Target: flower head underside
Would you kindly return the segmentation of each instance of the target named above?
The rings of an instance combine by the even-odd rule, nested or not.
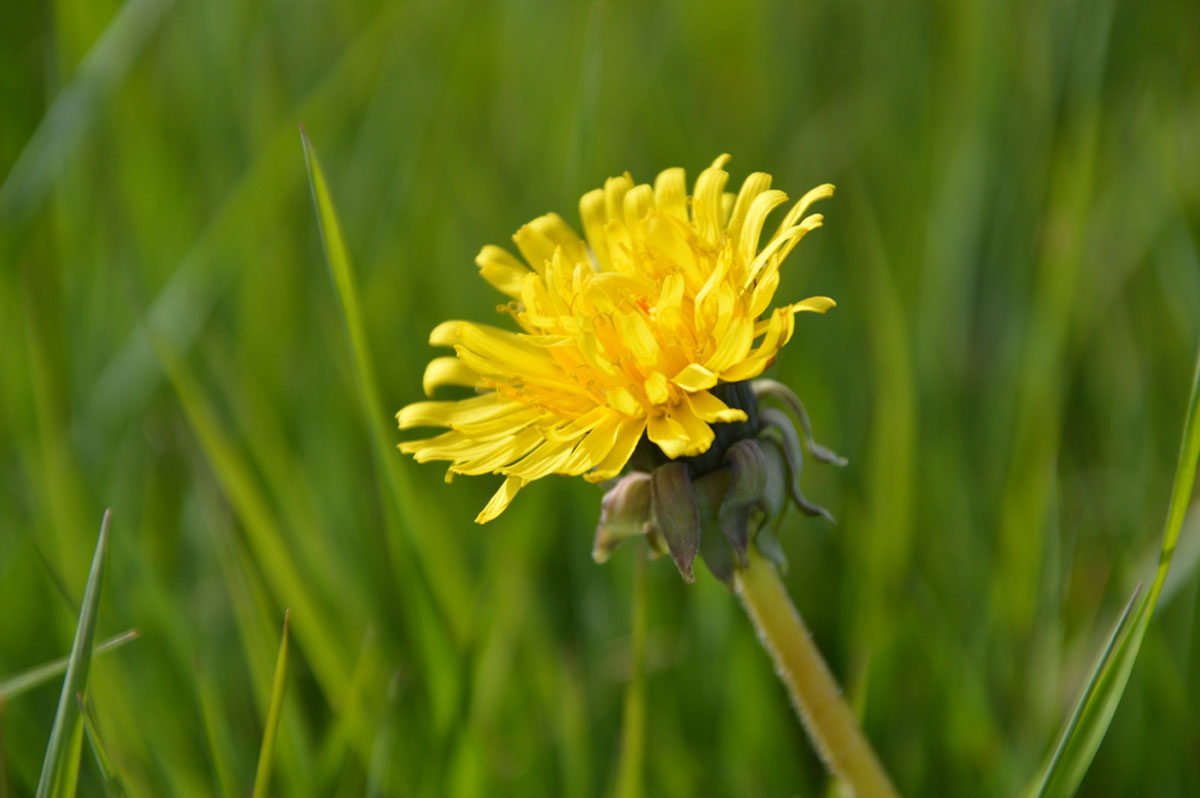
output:
[[[499,516],[522,486],[549,474],[580,475],[596,483],[620,474],[644,434],[670,459],[703,454],[715,440],[711,424],[744,421],[747,415],[710,392],[717,384],[738,382],[761,375],[793,333],[796,312],[824,312],[836,303],[826,297],[813,297],[767,311],[779,283],[780,264],[800,239],[823,222],[820,214],[805,215],[812,203],[834,193],[831,184],[812,189],[790,208],[773,234],[762,244],[767,215],[788,200],[765,173],[750,174],[736,194],[726,192],[725,154],[700,174],[689,197],[682,168],[667,169],[651,185],[636,185],[628,173],[581,197],[580,209],[585,235],[582,239],[557,214],[547,214],[523,226],[513,237],[524,262],[500,247],[485,246],[476,259],[482,277],[511,300],[501,307],[520,331],[466,321],[447,321],[432,330],[430,344],[453,348],[455,354],[430,361],[423,379],[426,395],[445,385],[473,387],[478,394],[462,400],[414,402],[397,413],[400,428],[444,427],[443,434],[399,444],[419,461],[447,460],[450,474],[504,474],[507,479],[475,520],[481,524]]]

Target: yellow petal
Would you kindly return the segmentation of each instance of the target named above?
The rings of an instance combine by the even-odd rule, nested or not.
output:
[[[619,419],[611,409],[605,406],[598,406],[582,416],[559,428],[551,428],[546,430],[546,436],[547,440],[564,441],[575,441],[609,419],[615,418]]]
[[[501,292],[515,299],[521,299],[521,287],[525,277],[530,273],[529,269],[508,252],[501,248],[493,245],[486,245],[475,259],[482,277]]]
[[[731,366],[720,374],[721,381],[735,382],[756,377],[772,363],[778,352],[790,339],[794,330],[794,314],[805,311],[823,313],[837,305],[831,298],[818,296],[809,298],[775,310],[767,323],[756,326],[755,335],[766,334],[759,347],[749,356]]]
[[[605,209],[605,193],[603,189],[596,189],[583,195],[580,201],[580,215],[592,254],[596,260],[598,268],[605,271],[610,268],[609,250],[605,228],[607,219]]]
[[[547,262],[552,259],[556,250],[561,248],[566,256],[572,263],[587,259],[585,245],[559,215],[551,213],[537,218],[521,227],[512,237],[531,268],[539,274],[543,274]]]
[[[692,413],[701,420],[712,423],[733,423],[747,420],[747,415],[743,410],[729,407],[720,399],[708,391],[684,395]]]
[[[687,430],[677,421],[665,415],[648,417],[646,428],[647,435],[663,452],[667,457],[674,459],[685,455],[692,446],[692,440]]]
[[[685,282],[682,275],[678,273],[672,273],[665,278],[661,287],[658,301],[655,308],[656,312],[660,314],[666,311],[681,308],[685,287]]]
[[[537,428],[527,427],[516,434],[505,439],[491,441],[479,444],[469,452],[458,455],[450,468],[450,472],[468,475],[478,475],[496,472],[525,456],[544,440]]]
[[[751,203],[758,195],[769,189],[772,181],[771,175],[759,171],[748,176],[743,183],[739,191],[726,228],[728,234],[734,241],[739,240],[741,230]]]
[[[524,484],[523,480],[518,477],[509,476],[496,492],[488,503],[475,519],[475,523],[482,524],[487,523],[501,514],[507,507]]]
[[[554,472],[563,463],[569,458],[574,448],[574,442],[544,441],[519,461],[503,469],[503,473],[520,477],[527,482],[536,480]]]
[[[451,431],[427,440],[410,442],[403,444],[401,450],[414,455],[414,459],[422,463],[434,460],[453,460],[452,470],[458,470],[461,464],[476,462],[479,458],[490,457],[502,453],[508,459],[501,459],[500,464],[510,462],[521,455],[508,453],[508,449],[512,446],[512,442],[494,440],[476,441],[456,430]],[[525,452],[539,441],[540,437],[526,447]]]
[[[746,284],[750,284],[760,271],[772,264],[776,266],[789,254],[792,248],[809,232],[822,226],[823,218],[822,214],[813,214],[803,220],[800,224],[777,233],[768,244],[754,259],[747,277]]]
[[[531,360],[524,365],[518,362],[498,360],[480,355],[464,346],[457,346],[456,353],[471,368],[482,375],[498,382],[528,387],[536,386],[546,390],[560,392],[564,397],[575,398],[589,395],[587,389],[567,377],[548,355],[543,362],[534,364]]]
[[[752,291],[748,315],[753,318],[757,318],[763,314],[771,303],[780,281],[779,269],[770,269],[760,276]]]
[[[704,390],[715,386],[717,382],[717,376],[707,369],[697,363],[692,363],[675,375],[672,382],[686,391],[692,392]]]
[[[641,415],[644,411],[642,406],[628,389],[619,386],[611,389],[606,393],[606,399],[609,405],[619,412],[627,416],[634,416]]]
[[[776,350],[747,358],[721,373],[721,379],[727,382],[736,382],[753,378],[758,376],[771,365],[778,351]]]
[[[615,441],[608,454],[593,472],[584,476],[587,481],[595,483],[603,482],[619,474],[625,466],[637,445],[646,426],[646,418],[632,418],[622,422],[616,433]]]
[[[562,377],[561,371],[548,353],[530,343],[519,335],[502,329],[480,324],[463,323],[459,332],[462,345],[496,366],[515,374],[530,372],[553,377]]]
[[[445,385],[451,385],[469,387],[476,387],[480,385],[480,377],[460,360],[454,357],[438,357],[429,362],[425,370],[422,381],[424,391],[427,396],[432,396],[436,388]]]
[[[692,205],[692,219],[701,238],[710,243],[717,241],[723,226],[722,197],[724,186],[728,178],[728,173],[721,168],[729,158],[724,154],[698,176],[694,190]]]
[[[823,184],[812,189],[802,196],[800,200],[789,211],[781,223],[779,230],[782,231],[796,224],[804,215],[810,206],[815,202],[833,196],[835,188],[832,184]]]
[[[728,153],[723,153],[715,158],[713,162],[710,165],[709,169],[723,169],[731,159],[732,156]]]
[[[480,421],[511,410],[514,404],[520,408],[520,403],[503,402],[494,392],[480,396],[456,401],[427,401],[410,404],[396,414],[400,430],[421,426],[450,426],[455,423],[469,423],[473,421]]]
[[[748,318],[736,318],[730,325],[728,332],[720,339],[716,350],[705,364],[706,368],[715,373],[721,373],[746,357],[753,342],[753,321]]]
[[[758,250],[758,242],[767,217],[774,208],[786,201],[787,197],[785,193],[774,189],[770,189],[758,194],[751,203],[739,235],[739,248],[744,258],[748,261],[752,261]]]
[[[687,456],[692,456],[700,454],[708,450],[716,436],[711,427],[693,412],[689,403],[685,401],[672,406],[669,412],[669,418],[683,429],[687,439],[687,443],[683,453]]]
[[[654,187],[655,199],[658,209],[679,219],[687,219],[687,192],[685,178],[685,171],[681,168],[672,168],[662,171],[656,178]]]
[[[432,450],[438,454],[445,455],[440,459],[453,459],[458,451],[466,451],[477,444],[459,432],[452,430],[430,438],[401,442],[397,448],[402,452],[415,455],[423,451]],[[430,459],[437,459],[436,456]]]
[[[824,296],[813,296],[792,304],[790,307],[794,313],[806,311],[824,314],[828,310],[836,306],[836,302],[831,298]]]
[[[670,398],[669,384],[667,378],[662,372],[654,371],[644,382],[644,389],[648,400],[651,404],[658,405],[665,404]]]
[[[623,219],[624,200],[625,194],[634,187],[632,177],[628,173],[618,177],[611,177],[606,180],[604,190],[606,219],[612,221],[618,221]]]
[[[638,362],[647,365],[657,363],[660,354],[658,342],[650,325],[641,313],[637,312],[617,313],[614,318],[618,332],[623,340],[627,351],[631,353]]]
[[[563,466],[562,472],[573,475],[582,474],[592,469],[602,462],[609,455],[617,441],[617,435],[625,421],[619,414],[609,411],[599,423],[582,440],[577,446],[572,456]]]
[[[592,331],[582,330],[576,343],[580,353],[590,366],[609,379],[618,379],[621,373],[603,348],[596,334]]]
[[[453,346],[461,342],[461,328],[465,322],[454,320],[439,323],[431,332],[429,338],[429,344],[432,346]]]
[[[512,410],[480,421],[464,422],[456,422],[452,428],[475,440],[486,441],[498,438],[510,438],[516,433],[543,419],[545,414],[541,409],[516,401],[508,403]]]
[[[737,196],[730,192],[724,192],[721,198],[721,207],[720,226],[725,229]]]
[[[635,187],[624,196],[623,216],[625,224],[638,240],[644,239],[644,220],[649,211],[654,207],[654,198],[653,191],[649,185],[643,184]]]

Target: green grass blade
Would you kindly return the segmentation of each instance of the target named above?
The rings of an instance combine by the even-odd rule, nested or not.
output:
[[[350,259],[347,253],[338,217],[314,148],[301,127],[301,133],[312,194],[327,261],[340,302],[361,404],[381,491],[387,495],[382,508],[387,525],[391,559],[404,601],[413,609],[412,629],[424,662],[423,674],[428,683],[438,733],[447,731],[454,719],[461,686],[453,676],[460,666],[454,644],[465,642],[474,613],[473,598],[461,552],[454,546],[454,536],[438,526],[439,515],[426,512],[420,520],[413,516],[413,509],[424,504],[400,466],[400,461],[387,436],[383,422],[392,416],[382,410]],[[399,534],[400,519],[404,519],[402,538]]]
[[[103,784],[106,798],[118,798],[129,794],[119,773],[115,768],[103,744],[97,727],[82,695],[77,694],[76,699],[83,722],[87,740],[103,779]]]
[[[0,708],[12,699],[46,682],[63,673],[68,667],[70,657],[64,657],[24,671],[0,683]],[[139,634],[136,629],[131,629],[95,645],[93,656],[110,651],[138,638]]]
[[[312,194],[327,261],[341,305],[361,402],[380,475],[385,480],[400,515],[420,503],[413,488],[399,469],[399,462],[385,432],[384,421],[392,419],[392,414],[384,412],[379,401],[378,385],[364,325],[353,270],[338,217],[314,148],[301,126],[301,133]],[[431,527],[432,516],[426,516],[421,523],[407,523],[409,537],[424,565],[438,604],[457,639],[462,640],[473,611],[466,568],[451,536]]]
[[[265,724],[253,791],[254,798],[263,798],[267,793],[273,759],[273,753],[280,717],[286,678],[290,610],[285,610],[281,641],[273,681],[271,697]]]
[[[91,661],[97,608],[101,592],[103,571],[112,510],[106,510],[103,517],[92,563],[83,598],[75,636],[36,792],[37,798],[45,798],[49,795],[55,775],[59,770],[64,751],[69,745],[78,712],[74,696],[85,689]]]
[[[66,754],[62,756],[58,764],[58,773],[54,776],[51,794],[68,798],[72,798],[76,795],[80,769],[84,731],[82,717],[76,715],[72,721],[72,726],[68,736]]]
[[[1086,772],[1105,734],[1121,698],[1170,567],[1194,485],[1200,449],[1200,359],[1198,359],[1176,472],[1172,489],[1158,568],[1149,593],[1130,614],[1134,599],[1130,601],[1074,712],[1038,784],[1028,793],[1039,798],[1056,798],[1074,795]]]
[[[1043,795],[1050,777],[1058,772],[1061,762],[1070,741],[1075,738],[1086,708],[1092,697],[1096,695],[1106,666],[1112,659],[1114,650],[1128,628],[1128,623],[1132,617],[1139,617],[1145,605],[1144,601],[1139,605],[1137,601],[1142,594],[1143,583],[1139,583],[1127,602],[1090,674],[1081,694],[1081,698],[1074,709],[1044,770],[1042,779],[1032,795]],[[1134,612],[1135,604],[1139,609]]]

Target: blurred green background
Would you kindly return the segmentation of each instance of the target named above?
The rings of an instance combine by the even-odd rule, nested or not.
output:
[[[630,672],[631,547],[599,567],[589,557],[600,492],[581,480],[543,479],[487,528],[470,522],[497,484],[491,477],[442,482],[442,469],[401,460],[389,414],[419,396],[428,330],[444,318],[489,318],[499,297],[475,274],[473,255],[550,209],[577,223],[578,196],[625,169],[644,182],[669,165],[697,171],[727,150],[734,182],[761,168],[794,197],[821,181],[839,185],[824,226],[789,257],[779,301],[826,293],[840,303],[827,317],[806,316],[771,373],[805,399],[820,439],[851,459],[844,471],[810,465],[803,487],[840,519],[836,528],[792,514],[783,525],[789,588],[902,792],[913,795],[1012,795],[1033,779],[1132,585],[1153,573],[1200,327],[1200,5],[1184,0],[1153,2],[634,3],[300,2],[57,0],[6,5],[0,24],[0,679],[67,653],[102,510],[115,510],[99,638],[136,626],[142,638],[95,660],[90,689],[100,734],[134,794],[245,795],[253,778],[284,607],[292,610],[293,651],[272,792],[282,795],[606,795],[615,779],[624,686]],[[737,602],[706,572],[690,587],[661,559],[648,568],[646,793],[656,795],[821,795],[823,772]],[[1190,796],[1200,791],[1199,523],[1193,517],[1128,689],[1080,794]],[[321,157],[353,261],[383,417],[366,421],[340,304],[321,250],[296,123],[303,122]],[[0,795],[32,794],[59,694],[54,681],[0,707]],[[80,794],[100,790],[88,756]]]

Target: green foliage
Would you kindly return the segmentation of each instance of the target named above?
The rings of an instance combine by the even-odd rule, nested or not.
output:
[[[119,773],[115,769],[113,764],[100,737],[99,732],[83,697],[77,696],[80,714],[82,718],[89,748],[92,752],[101,775],[106,798],[118,798],[128,794]]]
[[[17,696],[65,673],[70,663],[69,656],[35,667],[0,682],[0,707]],[[95,645],[92,651],[93,656],[119,647],[137,638],[137,631],[131,629]]]
[[[103,577],[112,510],[105,510],[79,613],[78,623],[61,689],[58,708],[55,714],[37,786],[36,798],[45,798],[52,795],[74,795],[78,772],[79,749],[83,727],[81,708],[78,698],[86,689],[93,652],[93,641]]]
[[[701,566],[689,587],[663,559],[645,564],[644,635],[633,627],[634,547],[621,547],[603,567],[589,558],[600,493],[580,480],[548,479],[524,489],[506,515],[483,529],[470,522],[498,485],[489,477],[455,479],[399,456],[392,413],[419,397],[429,329],[447,318],[487,319],[500,298],[475,273],[474,254],[551,209],[576,225],[578,196],[626,168],[640,181],[677,164],[694,176],[720,152],[731,152],[733,180],[762,168],[792,197],[823,181],[838,184],[824,224],[790,255],[778,297],[834,296],[836,310],[803,318],[770,373],[802,397],[819,439],[850,459],[846,469],[805,469],[803,492],[838,518],[837,528],[791,513],[778,528],[790,591],[903,794],[1010,795],[1037,783],[1075,705],[1081,711],[1056,773],[1085,796],[1189,796],[1200,792],[1198,514],[1188,515],[1190,480],[1172,482],[1200,325],[1200,7],[1188,2],[872,3],[435,3],[56,0],[12,5],[0,30],[0,615],[0,795],[35,794],[56,713],[56,676],[35,669],[72,651],[102,508],[117,512],[94,639],[137,628],[141,639],[96,657],[89,668],[86,713],[58,736],[80,795],[246,795],[253,789],[279,650],[279,616],[293,610],[270,789],[275,795],[606,795],[634,781],[620,741],[644,720],[640,791],[646,795],[819,795],[825,779],[737,602]],[[1168,580],[1155,578],[1164,506],[1180,536]],[[1093,668],[1137,583],[1150,585],[1126,620],[1101,671]],[[322,159],[296,139],[301,121]]]
[[[1127,605],[1054,752],[1036,792],[1036,796],[1070,796],[1075,794],[1116,710],[1141,647],[1144,636],[1165,583],[1178,544],[1181,528],[1195,487],[1197,463],[1200,458],[1200,361],[1198,359],[1167,517],[1159,566],[1149,594],[1139,602],[1140,584]]]
[[[290,613],[285,611],[282,633],[272,684],[270,701],[265,718],[263,736],[252,794],[253,798],[263,798],[268,795],[268,788],[273,763],[275,742],[278,731],[287,674],[288,632]]]

